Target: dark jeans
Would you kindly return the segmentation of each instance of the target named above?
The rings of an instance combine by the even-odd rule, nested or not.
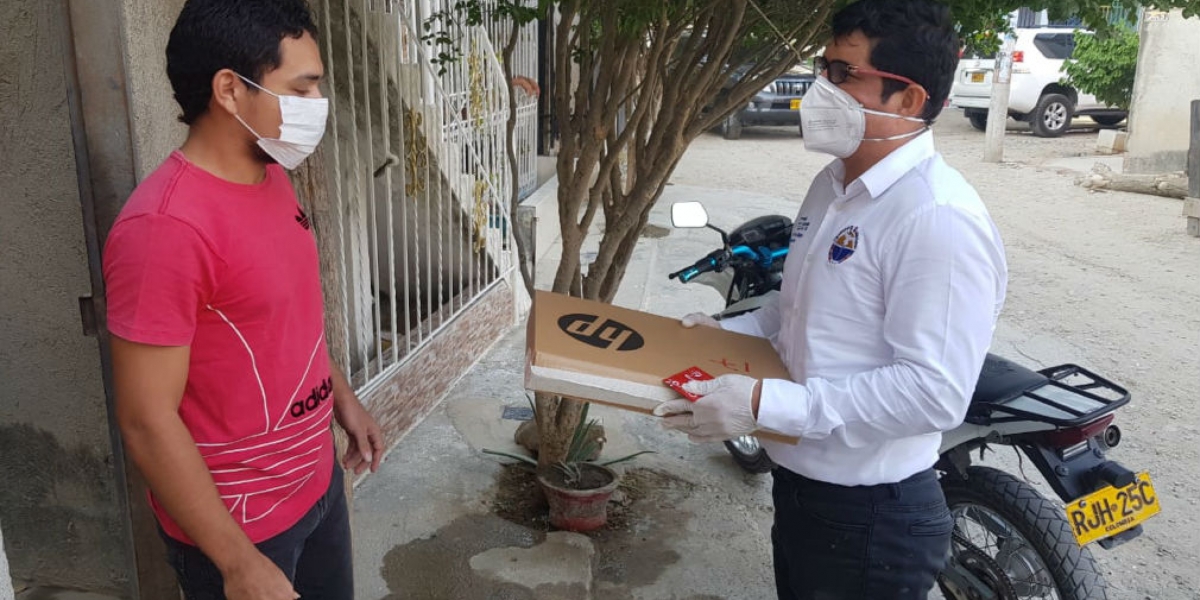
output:
[[[948,558],[953,521],[933,469],[923,472],[898,483],[869,486],[846,487],[808,479],[779,467],[774,472],[775,523],[772,532],[777,593],[779,600],[924,600]]]
[[[348,510],[344,492],[342,469],[335,463],[331,483],[326,493],[298,523],[279,535],[257,544],[257,548],[277,565],[291,581],[303,600],[353,600],[353,580]],[[219,570],[197,547],[177,541],[164,534],[169,562],[176,571],[180,585],[187,600],[225,600],[223,578]]]

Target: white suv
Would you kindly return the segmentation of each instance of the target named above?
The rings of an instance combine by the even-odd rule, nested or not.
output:
[[[1101,104],[1091,94],[1083,94],[1061,82],[1064,76],[1061,68],[1073,51],[1075,30],[1060,28],[1015,29],[1016,36],[1009,101],[1009,116],[1021,121],[1028,121],[1034,133],[1042,137],[1056,137],[1066,132],[1074,116],[1087,115],[1101,125],[1116,125],[1126,118],[1126,111]],[[963,109],[965,115],[976,129],[985,130],[991,94],[994,58],[962,58],[959,63],[950,97],[950,106]]]

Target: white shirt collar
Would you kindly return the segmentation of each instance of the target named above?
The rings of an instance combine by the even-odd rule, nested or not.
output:
[[[828,168],[833,180],[833,185],[837,200],[847,200],[856,196],[863,187],[872,199],[879,197],[908,172],[936,154],[935,150],[932,131],[926,131],[890,153],[864,173],[848,186],[844,186],[845,168],[843,160],[835,160]]]

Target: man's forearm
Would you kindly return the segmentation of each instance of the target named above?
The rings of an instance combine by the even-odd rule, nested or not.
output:
[[[125,448],[147,481],[158,502],[178,525],[224,574],[236,567],[248,553],[258,551],[230,514],[189,432],[176,414],[164,414],[159,416],[130,419],[122,423]]]
[[[907,363],[895,363],[839,379],[810,378],[802,383],[780,380],[765,380],[756,416],[761,424],[776,431],[805,438],[822,439],[840,430],[849,444],[855,446],[879,440],[894,439],[945,431],[960,425],[968,403],[963,384],[926,368]]]
[[[349,401],[357,402],[358,401],[353,389],[341,369],[334,364],[331,368],[331,375],[333,382],[333,392],[335,407]]]

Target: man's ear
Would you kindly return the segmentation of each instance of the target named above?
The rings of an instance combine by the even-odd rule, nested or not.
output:
[[[241,96],[246,93],[246,86],[231,69],[221,69],[213,75],[212,86],[211,110],[222,110],[231,115],[239,114],[238,101]]]
[[[923,88],[917,85],[910,85],[899,94],[901,97],[901,103],[898,114],[911,117],[920,117],[924,112],[926,104],[929,100],[929,95]]]

